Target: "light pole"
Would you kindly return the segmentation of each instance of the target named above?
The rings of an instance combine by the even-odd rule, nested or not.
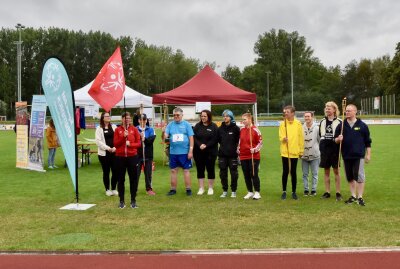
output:
[[[272,72],[268,71],[266,72],[267,76],[267,116],[269,116],[269,74]]]
[[[16,27],[19,34],[19,41],[15,42],[17,45],[17,81],[18,93],[17,91],[18,98],[18,102],[21,102],[21,61],[21,43],[22,45],[21,36],[21,30],[26,27],[19,23],[14,27]]]
[[[294,106],[293,93],[293,60],[292,43],[292,37],[290,37],[290,43],[291,59],[291,105]]]

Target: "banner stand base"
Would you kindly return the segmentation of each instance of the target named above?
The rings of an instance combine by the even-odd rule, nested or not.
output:
[[[97,204],[82,204],[76,203],[73,203],[69,204],[65,206],[60,208],[62,210],[80,210],[78,211],[86,210],[96,205]]]

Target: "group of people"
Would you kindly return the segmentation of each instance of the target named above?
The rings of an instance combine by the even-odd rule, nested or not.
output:
[[[304,125],[295,116],[295,107],[286,105],[283,110],[284,118],[279,127],[280,152],[282,164],[282,200],[286,200],[288,177],[291,177],[291,198],[297,201],[297,162],[301,159],[303,175],[304,196],[317,196],[318,168],[324,168],[325,191],[320,198],[325,199],[331,198],[330,181],[330,172],[332,168],[335,178],[336,200],[341,202],[339,150],[342,154],[346,177],[350,185],[351,197],[344,202],[348,204],[357,202],[360,206],[366,206],[363,197],[365,181],[364,165],[371,159],[371,140],[368,126],[356,117],[357,109],[355,105],[347,105],[345,110],[346,120],[339,120],[340,113],[337,105],[332,101],[325,103],[325,116],[318,125],[315,121],[313,112],[304,112]],[[239,173],[237,166],[241,166],[247,190],[247,194],[242,198],[256,200],[261,199],[259,171],[261,157],[260,153],[263,143],[261,132],[255,125],[251,113],[245,113],[241,116],[242,128],[237,125],[232,111],[227,109],[222,114],[223,120],[219,128],[212,120],[212,113],[208,110],[203,110],[200,115],[200,120],[194,127],[183,119],[183,110],[177,106],[173,111],[174,120],[162,129],[163,133],[162,140],[169,140],[170,189],[167,195],[172,196],[177,193],[178,171],[182,168],[186,194],[192,196],[191,177],[190,170],[193,166],[192,159],[196,162],[197,178],[199,187],[197,195],[213,195],[216,175],[214,163],[218,162],[222,191],[221,198],[226,198],[230,187],[231,192],[229,196],[236,199]],[[146,190],[149,195],[155,195],[152,186],[153,144],[156,137],[154,129],[147,125],[147,115],[138,113],[136,126],[132,125],[130,112],[122,114],[122,124],[117,127],[111,124],[109,113],[102,113],[99,126],[96,131],[96,140],[99,158],[103,171],[103,181],[107,196],[118,195],[120,199],[119,208],[125,208],[125,175],[128,171],[130,185],[131,207],[137,209],[136,196],[140,174],[143,168],[145,176]],[[230,186],[228,178],[229,172],[231,179]],[[310,170],[312,179],[309,185]],[[110,180],[110,170],[112,175]]]
[[[335,102],[330,101],[325,104],[325,116],[321,121],[319,126],[315,123],[313,112],[308,111],[304,113],[304,125],[294,118],[295,110],[293,106],[286,106],[283,111],[284,115],[284,120],[279,126],[280,149],[282,160],[283,173],[282,174],[282,194],[281,199],[285,200],[287,196],[286,191],[288,176],[290,172],[292,185],[292,198],[296,200],[299,199],[296,192],[297,180],[296,170],[298,158],[302,160],[304,196],[315,196],[317,191],[318,173],[319,168],[324,168],[324,179],[325,191],[321,197],[323,199],[329,199],[331,196],[330,183],[330,171],[333,170],[335,181],[336,192],[335,196],[337,201],[341,201],[343,198],[341,194],[340,183],[341,180],[339,171],[340,165],[340,153],[343,159],[345,174],[350,187],[351,197],[344,202],[347,204],[357,203],[361,206],[365,206],[363,195],[365,183],[365,179],[364,164],[369,162],[371,157],[371,140],[368,126],[360,119],[356,118],[357,112],[357,107],[351,103],[345,107],[345,118],[343,121],[339,118],[340,112],[338,107]],[[311,187],[311,191],[308,178],[310,169],[312,174]]]

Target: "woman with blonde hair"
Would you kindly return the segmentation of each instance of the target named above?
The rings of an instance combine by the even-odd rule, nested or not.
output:
[[[325,104],[325,116],[320,123],[319,129],[320,145],[319,143],[321,157],[320,162],[320,167],[324,168],[324,172],[325,192],[321,197],[323,199],[327,199],[331,197],[330,190],[330,168],[332,167],[334,172],[336,189],[336,200],[338,201],[342,200],[342,196],[340,190],[340,177],[338,164],[339,154],[339,145],[335,143],[334,138],[335,130],[342,122],[338,117],[340,113],[339,109],[336,103],[332,101],[330,101]]]
[[[242,116],[242,122],[244,126],[240,131],[240,136],[238,148],[239,157],[241,162],[242,169],[245,180],[246,185],[248,192],[244,198],[245,199],[252,199],[257,200],[261,198],[260,191],[260,180],[258,174],[258,170],[260,162],[260,151],[263,145],[261,132],[259,130],[253,123],[253,116],[249,113],[244,113]]]

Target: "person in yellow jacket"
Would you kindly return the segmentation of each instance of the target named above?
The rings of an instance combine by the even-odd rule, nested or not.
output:
[[[50,118],[49,125],[46,129],[46,134],[47,144],[49,152],[48,159],[48,167],[49,169],[58,168],[55,164],[55,158],[56,150],[59,146],[58,138],[56,132],[55,126],[52,118],[51,120]]]
[[[280,124],[279,130],[280,150],[282,161],[283,170],[282,175],[282,188],[283,192],[281,198],[282,200],[286,200],[286,191],[289,172],[291,174],[292,192],[292,199],[297,200],[298,198],[296,193],[297,181],[297,174],[296,172],[298,159],[303,155],[304,147],[304,136],[301,122],[295,118],[295,107],[289,105],[284,107],[283,112],[284,120]]]

